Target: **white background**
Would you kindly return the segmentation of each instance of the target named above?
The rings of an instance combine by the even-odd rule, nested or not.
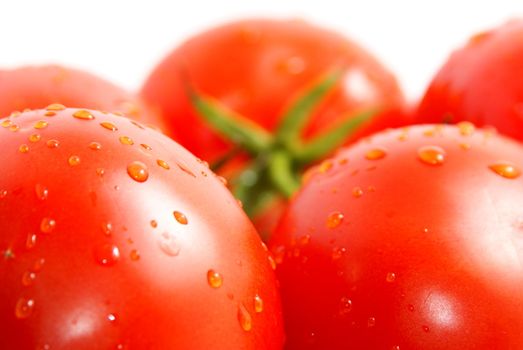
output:
[[[88,70],[131,90],[137,90],[155,64],[174,47],[190,35],[226,21],[246,17],[300,18],[345,33],[375,54],[395,73],[410,100],[414,101],[422,94],[430,79],[452,50],[462,45],[472,33],[498,25],[511,18],[523,15],[523,0],[476,1],[460,0],[449,1],[365,0],[352,1],[308,0],[249,0],[119,1],[103,0],[77,1],[60,1],[56,0],[26,1],[0,0],[0,68],[10,68],[27,64],[58,63]]]

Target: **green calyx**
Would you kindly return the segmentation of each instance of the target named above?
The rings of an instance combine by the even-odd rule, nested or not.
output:
[[[321,79],[302,95],[285,114],[275,131],[271,133],[247,118],[232,111],[213,98],[197,92],[191,86],[187,86],[187,92],[193,106],[199,115],[223,137],[232,142],[235,146],[233,150],[210,166],[215,172],[244,149],[252,158],[250,165],[231,181],[235,195],[242,201],[244,209],[249,216],[254,216],[265,204],[276,196],[290,197],[299,189],[301,174],[307,166],[327,156],[344,143],[348,136],[356,131],[361,125],[372,117],[374,113],[370,111],[344,118],[328,130],[305,142],[301,136],[315,109],[340,80],[343,74],[342,70],[333,70],[324,75]]]

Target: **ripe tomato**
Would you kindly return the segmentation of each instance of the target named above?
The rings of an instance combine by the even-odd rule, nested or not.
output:
[[[455,51],[436,75],[429,86],[418,109],[416,118],[418,122],[456,122],[467,120],[479,125],[490,125],[495,127],[502,133],[523,141],[523,79],[519,78],[523,75],[523,19],[517,19],[491,30],[473,36],[465,46]]]
[[[127,116],[145,123],[159,122],[158,118],[153,118],[145,105],[135,96],[115,85],[94,75],[80,70],[54,65],[45,65],[41,66],[27,66],[11,70],[0,70],[0,118],[5,117],[16,111],[22,111],[28,108],[33,109],[44,108],[51,103],[60,103],[71,107],[88,108],[113,112],[121,112]]]
[[[404,98],[394,76],[374,57],[355,43],[337,33],[296,20],[290,21],[263,19],[249,19],[222,25],[193,37],[171,52],[154,70],[142,88],[141,96],[154,107],[159,109],[162,121],[168,124],[166,133],[213,166],[219,163],[222,167],[217,171],[229,179],[235,194],[241,199],[248,214],[253,218],[267,210],[261,202],[280,203],[281,199],[266,200],[282,194],[287,197],[298,187],[293,181],[307,165],[324,157],[334,146],[311,159],[298,159],[293,149],[300,146],[278,139],[286,115],[325,73],[338,67],[345,73],[325,93],[325,98],[315,102],[304,121],[291,123],[294,132],[305,141],[311,141],[323,133],[336,129],[336,125],[357,113],[373,108],[383,112],[352,136],[345,136],[337,144],[351,141],[380,127],[400,126],[409,122],[403,111]],[[267,139],[268,146],[261,149],[248,148],[244,139],[238,136],[237,125],[230,130],[214,125],[197,113],[187,94],[188,82],[201,92],[211,97],[235,116],[232,120],[244,128],[251,127],[258,131],[258,139]],[[267,170],[276,152],[284,155],[289,163],[286,177]],[[238,155],[249,154],[251,161],[238,161]],[[229,166],[222,166],[224,158]]]
[[[0,120],[0,143],[3,153],[0,186],[0,316],[1,331],[0,349],[279,349],[284,342],[279,297],[268,255],[254,228],[224,185],[212,172],[186,150],[165,136],[128,119],[107,113],[51,105],[45,110],[35,110]]]
[[[473,124],[465,122],[458,126],[426,125],[380,133],[343,150],[311,173],[308,181],[289,206],[269,245],[278,265],[276,272],[280,281],[287,336],[287,349],[516,349],[523,345],[523,274],[522,255],[523,214],[521,207],[523,184],[521,175],[523,147],[515,142],[487,131],[474,130]]]

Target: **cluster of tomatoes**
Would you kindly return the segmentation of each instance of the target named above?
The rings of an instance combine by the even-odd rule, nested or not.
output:
[[[133,94],[88,73],[55,65],[0,71],[0,139],[2,171],[0,185],[0,349],[521,349],[523,342],[523,124],[523,20],[515,20],[473,37],[464,47],[454,52],[432,81],[421,102],[407,103],[394,76],[372,55],[342,35],[299,21],[242,20],[215,28],[187,40],[155,68],[139,93]]]

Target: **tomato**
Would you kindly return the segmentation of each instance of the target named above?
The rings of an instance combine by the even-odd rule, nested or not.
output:
[[[0,117],[5,117],[16,111],[22,111],[28,108],[33,109],[44,108],[51,103],[60,103],[71,107],[88,108],[113,112],[120,112],[144,123],[159,123],[158,118],[154,117],[148,107],[137,97],[117,86],[92,74],[72,68],[55,65],[42,65],[40,66],[26,66],[10,70],[0,70]]]
[[[0,185],[0,319],[1,328],[0,349],[280,349],[283,341],[283,325],[278,291],[269,255],[252,225],[223,183],[203,163],[167,137],[134,121],[111,114],[82,109],[65,109],[60,105],[51,105],[45,110],[34,110],[0,120],[0,143],[2,150],[2,174]]]
[[[459,126],[425,125],[381,133],[342,150],[307,176],[308,181],[290,204],[270,242],[270,248],[278,265],[277,274],[280,281],[287,336],[286,349],[516,349],[523,345],[523,275],[522,254],[523,214],[520,203],[523,197],[522,145],[487,130],[475,130],[471,123],[463,122]]]
[[[468,120],[478,125],[490,125],[495,127],[502,133],[523,141],[523,80],[517,77],[523,76],[523,19],[516,19],[491,30],[473,36],[464,47],[459,49],[454,52],[432,80],[419,106],[416,118],[418,122],[456,122]]]
[[[228,178],[236,195],[241,199],[248,214],[254,218],[276,208],[272,205],[265,206],[260,202],[281,203],[277,195],[288,197],[299,185],[290,184],[306,166],[320,159],[332,150],[333,146],[319,156],[303,161],[296,157],[289,142],[282,142],[273,135],[281,131],[287,114],[324,74],[334,69],[341,69],[344,73],[328,90],[320,101],[315,101],[303,126],[301,122],[292,123],[295,132],[307,142],[324,133],[336,129],[337,124],[358,113],[371,109],[389,114],[387,117],[376,116],[377,122],[368,122],[353,136],[344,136],[336,145],[354,140],[378,128],[404,125],[409,122],[404,110],[404,98],[395,78],[377,59],[354,42],[337,33],[299,20],[245,19],[213,28],[191,38],[170,53],[154,70],[143,86],[141,96],[160,112],[160,116],[168,125],[165,132],[201,158],[210,162],[220,173]],[[232,120],[246,128],[255,127],[272,145],[261,150],[246,147],[244,140],[238,138],[236,125],[233,132],[205,120],[187,93],[188,83],[235,115]],[[284,153],[290,164],[287,179],[275,179],[267,169],[267,159],[272,159],[275,152]],[[247,152],[250,160],[240,157]]]

